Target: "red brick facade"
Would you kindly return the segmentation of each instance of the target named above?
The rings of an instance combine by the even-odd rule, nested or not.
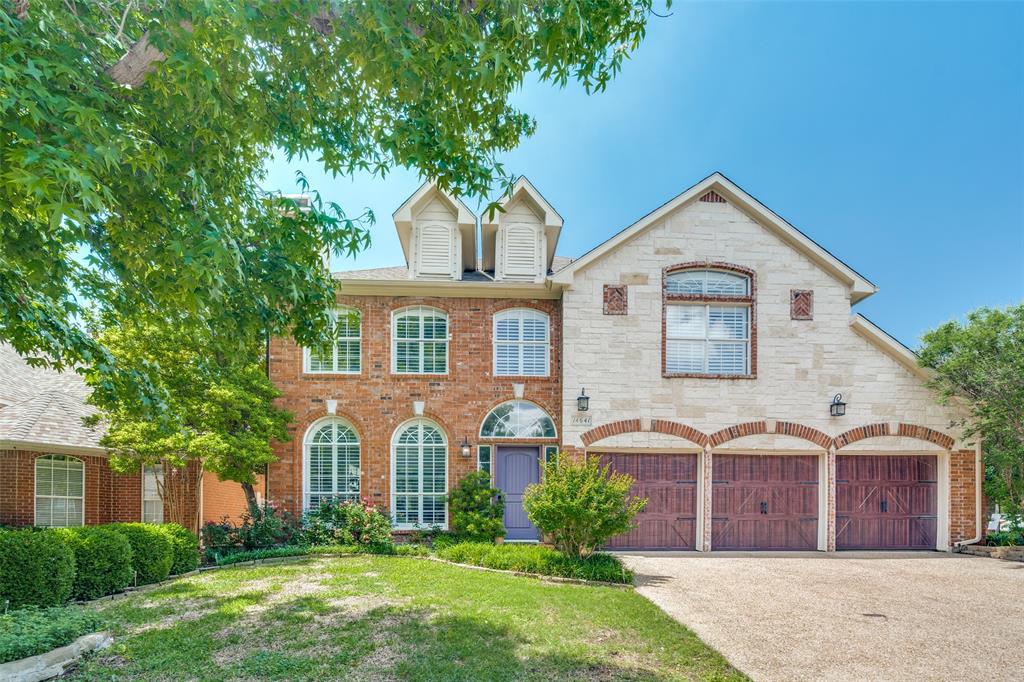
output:
[[[969,540],[977,535],[976,515],[977,500],[976,479],[976,453],[972,450],[956,450],[950,452],[950,538],[952,543]]]
[[[85,525],[94,525],[117,522],[137,522],[142,520],[142,482],[140,473],[120,474],[112,472],[105,456],[70,454],[85,464],[84,481]],[[32,526],[35,521],[35,467],[37,458],[50,453],[20,450],[0,450],[0,525],[19,526]],[[239,484],[232,482],[222,482],[214,475],[208,472],[204,474],[203,497],[203,521],[218,520],[225,516],[237,521],[246,506],[243,492]],[[183,518],[194,519],[196,515],[194,507],[183,514]]]
[[[360,310],[362,327],[361,370],[359,374],[304,374],[302,349],[290,339],[273,339],[270,348],[270,378],[283,394],[278,403],[296,416],[290,428],[291,442],[274,445],[278,460],[270,465],[267,497],[297,514],[303,510],[303,438],[311,424],[328,415],[326,400],[337,400],[336,414],[353,424],[360,439],[361,496],[379,505],[390,507],[391,439],[400,424],[415,417],[414,401],[424,402],[423,417],[433,420],[443,429],[448,443],[448,487],[476,468],[476,448],[481,442],[479,432],[486,414],[498,404],[515,399],[513,384],[524,384],[523,398],[540,406],[551,416],[561,434],[561,330],[560,309],[557,301],[542,300],[424,297],[339,296],[338,304]],[[391,372],[391,312],[413,305],[431,306],[449,314],[448,375],[398,375]],[[492,344],[493,314],[512,308],[532,308],[550,315],[550,360],[548,377],[493,376]],[[459,446],[467,438],[473,447],[471,457],[462,457]],[[515,441],[539,445],[559,443],[559,438]]]

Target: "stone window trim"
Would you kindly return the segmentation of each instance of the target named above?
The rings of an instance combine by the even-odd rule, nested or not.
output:
[[[704,261],[690,261],[667,266],[662,269],[661,363],[662,378],[687,378],[729,380],[749,380],[757,378],[757,316],[756,312],[757,282],[755,270],[737,264],[720,261],[702,260]],[[666,363],[667,329],[667,307],[674,303],[738,303],[748,305],[750,310],[749,334],[750,352],[750,372],[746,374],[725,374],[678,372],[668,372]],[[746,296],[732,296],[700,295],[668,293],[668,276],[682,271],[698,269],[720,270],[743,275],[750,278],[750,293]]]

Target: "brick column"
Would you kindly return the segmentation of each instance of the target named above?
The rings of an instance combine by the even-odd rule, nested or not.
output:
[[[713,458],[711,446],[705,445],[703,453],[702,467],[703,494],[701,502],[703,514],[702,536],[699,540],[699,550],[706,552],[711,551],[712,525],[712,484]]]
[[[834,445],[829,448],[827,458],[827,480],[826,484],[827,496],[827,528],[826,551],[832,552],[836,551],[836,449]]]

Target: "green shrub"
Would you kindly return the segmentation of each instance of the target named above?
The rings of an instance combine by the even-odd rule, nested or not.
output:
[[[581,559],[542,545],[511,544],[497,545],[485,543],[461,543],[437,552],[439,557],[450,561],[496,569],[570,578],[628,584],[632,583],[633,575],[629,570],[625,569],[618,558],[610,554],[596,553]]]
[[[179,575],[195,570],[198,566],[199,560],[199,540],[196,535],[181,525],[172,523],[166,523],[159,526],[167,535],[171,542],[173,558],[170,574]]]
[[[101,630],[105,626],[102,617],[90,610],[72,606],[42,609],[36,608],[24,608],[0,615],[0,664],[44,653],[56,648],[69,644],[80,636]]]
[[[503,521],[504,507],[500,491],[491,486],[489,473],[482,471],[476,471],[465,476],[455,487],[448,496],[453,531],[463,538],[470,541],[491,541],[498,537],[504,537],[506,533]]]
[[[117,523],[104,526],[122,534],[130,542],[132,553],[132,565],[136,573],[137,584],[142,585],[163,581],[169,576],[174,560],[172,544],[167,534],[154,524],[134,523]]]
[[[262,506],[254,507],[243,514],[241,525],[234,529],[233,535],[237,543],[247,550],[273,547],[288,544],[295,538],[299,529],[293,516],[285,510],[280,509],[270,502],[266,502]]]
[[[305,544],[314,545],[334,544],[349,545],[359,545],[372,548],[376,553],[388,553],[393,544],[391,520],[389,515],[370,503],[332,500],[323,501],[319,508],[307,512],[303,520],[301,539]]]
[[[272,548],[266,548],[251,550],[241,550],[217,557],[215,561],[216,565],[221,566],[247,562],[257,560],[272,558],[301,556],[309,554],[309,548],[301,545],[294,545]]]
[[[75,572],[75,561],[73,552],[54,531],[18,530],[0,531],[0,610],[7,601],[12,609],[24,606],[54,606],[62,604],[71,597]]]
[[[629,494],[634,481],[631,476],[612,472],[608,466],[602,467],[593,459],[581,461],[561,457],[556,461],[545,465],[543,483],[528,486],[524,494],[524,508],[531,522],[541,530],[551,536],[559,549],[575,557],[585,557],[599,547],[609,538],[629,531],[634,527],[633,519],[646,505],[647,499],[631,498]]]
[[[1024,530],[1014,530],[1006,530],[990,532],[985,536],[985,544],[989,546],[1019,546],[1024,545]]]
[[[131,583],[133,578],[132,548],[127,538],[117,531],[105,526],[69,528],[56,531],[73,551],[75,559],[75,573],[73,596],[81,600],[90,600],[121,591]]]

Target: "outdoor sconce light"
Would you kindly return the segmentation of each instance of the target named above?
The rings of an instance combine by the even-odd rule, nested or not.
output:
[[[581,394],[577,398],[577,410],[583,412],[588,411],[589,407],[589,397],[585,393],[585,389],[581,389]]]
[[[846,409],[846,403],[842,401],[842,393],[837,393],[834,397],[830,406],[830,415],[834,417],[840,417],[845,415]]]
[[[467,458],[471,457],[471,445],[468,440],[468,437],[464,436],[464,438],[460,446],[460,450],[462,457]]]

